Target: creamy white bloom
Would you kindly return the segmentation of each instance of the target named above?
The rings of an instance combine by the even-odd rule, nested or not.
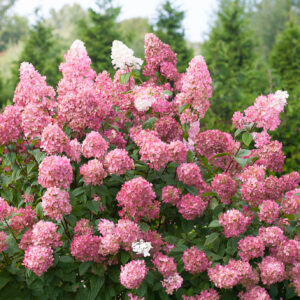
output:
[[[283,108],[287,103],[287,99],[289,96],[287,91],[285,91],[277,90],[273,96],[272,99],[272,105],[270,105],[276,109],[276,110],[281,111],[283,110]]]
[[[85,43],[80,40],[76,40],[72,43],[71,48],[71,49],[79,55],[82,55],[86,53],[86,49],[84,45],[84,44]]]
[[[150,256],[150,255],[149,251],[153,248],[150,242],[145,242],[142,238],[141,240],[137,242],[133,242],[132,245],[132,250],[138,254],[143,254],[144,257]]]
[[[128,70],[128,67],[130,70],[135,69],[140,69],[142,64],[143,64],[143,60],[134,56],[133,54],[134,54],[133,50],[129,48],[124,44],[121,41],[115,40],[112,45],[111,53],[112,65],[113,63],[115,69]]]

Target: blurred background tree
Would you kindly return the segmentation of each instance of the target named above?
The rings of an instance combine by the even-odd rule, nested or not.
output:
[[[0,0],[0,103],[2,107],[12,102],[14,89],[18,81],[19,64],[23,61],[30,61],[42,74],[47,76],[47,82],[55,86],[60,78],[59,65],[73,41],[77,39],[83,40],[93,63],[93,68],[98,72],[105,69],[114,74],[110,56],[112,41],[117,39],[122,41],[135,51],[136,56],[144,58],[144,35],[148,32],[154,32],[178,54],[178,70],[183,73],[194,53],[205,56],[213,81],[213,97],[211,101],[211,107],[201,124],[202,130],[215,127],[225,130],[234,130],[231,124],[231,118],[234,111],[241,110],[252,104],[257,96],[285,88],[289,93],[288,105],[281,117],[282,123],[272,136],[283,142],[283,148],[287,158],[287,170],[297,168],[300,172],[300,120],[298,116],[300,109],[300,35],[299,31],[300,21],[300,0],[219,0],[217,9],[211,20],[211,27],[204,42],[196,43],[186,40],[184,28],[185,13],[178,4],[184,0],[161,0],[157,8],[155,17],[151,19],[139,17],[119,21],[121,8],[112,0],[95,0],[95,9],[84,9],[79,4],[65,5],[59,10],[51,9],[46,19],[37,16],[33,19],[18,15],[14,11],[14,5],[18,0]],[[221,118],[222,122],[215,122]]]
[[[254,98],[261,93],[269,90],[267,71],[266,67],[262,62],[256,50],[256,42],[254,38],[254,33],[251,29],[249,19],[242,1],[238,0],[221,0],[216,21],[210,32],[208,40],[202,45],[202,50],[213,80],[213,97],[211,101],[211,107],[214,114],[218,115],[218,119],[223,119],[222,123],[217,125],[226,130],[231,124],[231,118],[234,112],[245,108],[253,103]]]
[[[121,36],[117,25],[116,20],[120,13],[121,8],[113,6],[113,0],[97,0],[96,2],[98,9],[94,10],[90,8],[88,11],[88,20],[84,19],[79,22],[79,33],[80,39],[84,42],[92,62],[93,68],[98,72],[105,70],[112,74],[114,70],[110,59],[112,42],[115,40],[120,40]]]
[[[179,72],[184,72],[193,56],[193,52],[192,49],[188,48],[185,38],[185,35],[182,22],[183,22],[185,15],[184,11],[181,11],[180,8],[172,4],[172,1],[166,0],[162,4],[157,11],[158,14],[157,19],[154,25],[155,34],[165,43],[169,44],[171,48],[177,55],[177,67]]]

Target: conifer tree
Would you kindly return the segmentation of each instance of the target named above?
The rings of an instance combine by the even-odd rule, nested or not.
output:
[[[240,0],[221,0],[216,22],[211,31],[209,36],[209,40],[204,43],[203,48],[203,54],[210,70],[214,85],[213,90],[213,98],[211,102],[212,111],[220,118],[229,125],[232,116],[235,111],[244,109],[252,103],[257,96],[268,88],[268,79],[266,69],[263,68],[256,54],[253,33],[250,28],[243,4]]]
[[[296,166],[300,166],[300,121],[299,117],[300,105],[299,98],[300,100],[300,68],[300,26],[296,24],[294,20],[292,20],[287,23],[286,28],[277,38],[271,54],[270,62],[272,67],[280,78],[280,84],[278,88],[289,91],[288,105],[286,111],[282,116],[283,121],[281,125],[274,134],[274,138],[280,139],[284,145],[283,149],[287,158],[286,159],[286,171],[294,170]],[[300,167],[296,168],[299,172]]]
[[[56,86],[61,76],[58,68],[59,64],[62,59],[59,54],[61,49],[57,49],[55,41],[52,34],[52,29],[45,25],[44,19],[39,16],[37,22],[29,32],[28,38],[25,42],[23,50],[17,62],[13,67],[12,73],[12,82],[14,86],[13,89],[14,89],[19,79],[19,74],[18,70],[21,63],[25,61],[33,64],[36,69],[40,72],[40,74],[47,77],[47,83],[53,86]]]
[[[171,48],[177,55],[177,59],[178,61],[177,66],[179,72],[184,72],[187,67],[189,62],[193,55],[192,49],[188,48],[185,40],[185,36],[183,27],[182,23],[184,19],[185,13],[178,8],[172,5],[172,3],[170,0],[166,0],[158,10],[158,15],[157,20],[154,26],[156,35],[165,43],[169,44]]]
[[[84,42],[88,52],[89,56],[93,63],[93,68],[98,72],[105,70],[113,74],[113,67],[111,63],[111,57],[110,59],[112,42],[115,40],[121,40],[120,35],[118,31],[117,26],[116,20],[120,13],[120,7],[113,7],[113,0],[97,0],[96,5],[97,3],[98,10],[89,9],[89,21],[82,20],[79,25],[79,29],[80,39]]]

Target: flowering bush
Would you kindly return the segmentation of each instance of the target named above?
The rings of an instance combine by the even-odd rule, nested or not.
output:
[[[113,43],[112,62],[117,70],[112,80],[106,71],[97,75],[91,68],[91,61],[82,41],[74,42],[60,67],[63,76],[55,91],[29,62],[20,65],[20,81],[14,94],[14,105],[8,106],[0,116],[1,166],[0,229],[0,299],[210,299],[291,299],[300,295],[300,240],[299,236],[300,176],[297,172],[279,176],[285,159],[280,141],[272,141],[268,132],[280,125],[279,115],[287,103],[288,93],[281,91],[257,98],[252,106],[234,114],[232,121],[236,129],[233,136],[217,129],[200,131],[200,122],[209,108],[212,93],[211,78],[203,57],[196,56],[184,74],[177,73],[176,54],[152,33],[145,36],[145,64],[133,55],[133,51],[117,40]]]

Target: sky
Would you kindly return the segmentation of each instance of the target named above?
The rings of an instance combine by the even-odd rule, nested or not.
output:
[[[216,10],[218,0],[174,0],[175,4],[185,11],[186,14],[184,24],[185,33],[188,40],[194,42],[200,42],[204,40],[209,32],[210,24],[212,24],[213,15]],[[86,8],[95,6],[95,0],[18,0],[13,10],[19,14],[24,15],[30,18],[33,18],[33,12],[36,7],[40,7],[43,15],[46,16],[49,9],[53,8],[57,10],[61,8],[63,5],[77,3]],[[115,0],[115,4],[122,6],[121,14],[119,20],[122,21],[122,20],[134,17],[146,17],[152,20],[155,18],[157,8],[162,1],[163,0]]]

